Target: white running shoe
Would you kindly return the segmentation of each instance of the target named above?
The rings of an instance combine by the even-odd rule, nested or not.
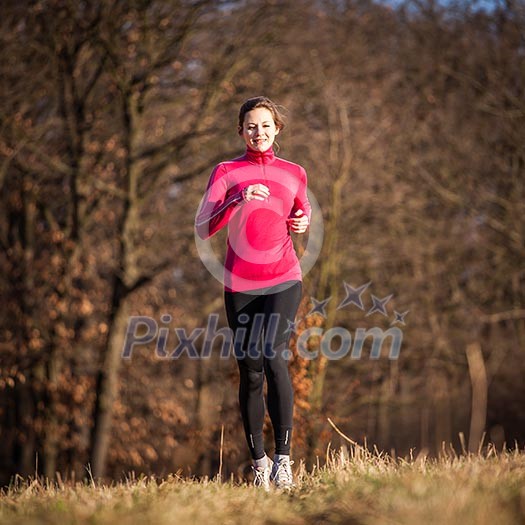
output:
[[[261,467],[251,466],[254,473],[254,477],[253,486],[261,488],[268,492],[270,491],[270,475],[272,470],[270,465],[270,461],[268,458],[268,463],[266,467]]]
[[[274,461],[270,477],[270,481],[274,483],[277,488],[284,489],[290,489],[294,487],[292,469],[291,471],[291,466],[293,463],[287,456],[275,462]]]

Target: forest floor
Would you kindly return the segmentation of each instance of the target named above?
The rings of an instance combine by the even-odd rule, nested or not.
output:
[[[212,479],[196,480],[173,475],[163,480],[146,477],[110,484],[99,484],[93,481],[73,484],[46,482],[40,479],[16,480],[0,493],[0,524],[71,524],[102,525],[118,523],[123,525],[202,524],[316,524],[320,523],[431,525],[507,524],[512,525],[525,523],[525,454],[520,450],[496,452],[492,447],[480,454],[466,454],[444,453],[438,460],[425,457],[398,459],[355,446],[327,454],[326,465],[307,471],[301,462],[295,470],[297,487],[289,493],[273,491],[268,494],[251,486],[249,481],[242,481]]]

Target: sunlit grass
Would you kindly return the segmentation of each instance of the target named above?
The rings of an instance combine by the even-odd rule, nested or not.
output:
[[[91,482],[71,484],[51,483],[41,479],[16,480],[0,495],[0,523],[21,524],[141,524],[210,523],[225,524],[248,523],[297,524],[314,523],[381,524],[512,524],[525,523],[525,454],[519,450],[499,452],[490,447],[480,454],[457,454],[444,450],[440,458],[432,459],[425,457],[394,459],[382,453],[351,444],[351,447],[328,452],[321,465],[308,471],[301,461],[296,470],[297,487],[290,493],[272,492],[268,494],[254,488],[247,482],[185,479],[175,475],[162,480],[143,478],[107,485]]]

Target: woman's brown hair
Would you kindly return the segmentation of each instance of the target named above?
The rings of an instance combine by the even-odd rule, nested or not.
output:
[[[272,115],[275,125],[278,130],[282,130],[285,126],[284,117],[274,102],[268,98],[263,96],[258,96],[246,100],[241,107],[239,112],[238,129],[240,135],[242,132],[245,115],[250,111],[257,108],[265,108],[269,110]]]

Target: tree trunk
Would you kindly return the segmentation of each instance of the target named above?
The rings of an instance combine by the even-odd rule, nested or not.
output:
[[[327,314],[324,324],[328,327],[332,327],[335,320],[337,305],[337,291],[340,285],[337,281],[340,274],[341,251],[338,246],[338,231],[341,226],[342,202],[343,189],[348,182],[352,156],[347,109],[341,101],[335,109],[329,105],[328,110],[330,126],[330,149],[329,156],[332,161],[331,171],[336,174],[332,190],[331,211],[325,234],[325,250],[329,255],[322,264],[318,289],[319,301],[331,297],[333,298],[327,306]],[[311,366],[312,384],[310,403],[312,413],[317,424],[313,423],[312,436],[308,443],[307,460],[313,461],[319,442],[318,438],[321,434],[320,429],[326,422],[320,418],[323,411],[323,396],[328,359],[320,352],[318,356]]]
[[[481,350],[481,346],[479,342],[467,344],[466,351],[472,390],[471,415],[469,438],[468,447],[469,452],[477,452],[481,446],[486,422],[488,387],[487,377],[484,360]]]
[[[118,394],[118,378],[123,344],[126,327],[127,309],[120,307],[111,326],[108,342],[108,348],[105,354],[104,362],[100,371],[97,384],[97,391],[94,416],[94,425],[92,437],[91,461],[91,471],[94,478],[100,478],[105,475],[107,455],[110,443],[112,422],[112,409]]]
[[[452,432],[451,427],[451,411],[449,382],[445,374],[438,374],[434,380],[435,390],[434,406],[435,416],[435,426],[434,430],[435,442],[435,451],[438,455],[442,449],[443,444],[447,445],[451,443]]]
[[[109,330],[108,345],[105,350],[97,383],[97,395],[94,412],[94,425],[92,437],[91,464],[93,477],[103,477],[105,472],[107,453],[109,445],[113,404],[118,394],[118,377],[123,339],[125,329],[126,313],[123,305],[127,295],[140,278],[135,251],[134,235],[140,219],[138,209],[140,202],[138,196],[138,180],[141,174],[134,159],[139,114],[138,103],[138,95],[130,90],[122,89],[122,108],[124,124],[124,143],[127,154],[125,165],[125,198],[118,229],[120,242],[116,272],[113,278],[111,309],[108,321]]]

